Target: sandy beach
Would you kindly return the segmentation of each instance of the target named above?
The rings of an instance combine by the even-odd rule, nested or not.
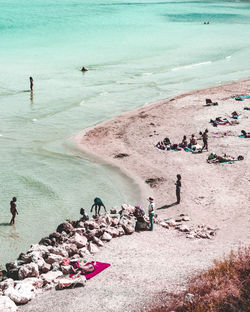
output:
[[[250,132],[249,111],[243,110],[245,106],[250,106],[250,99],[235,101],[233,94],[250,94],[250,78],[233,83],[197,91],[193,91],[128,112],[76,135],[75,140],[78,147],[102,162],[106,162],[116,166],[135,180],[141,190],[137,203],[146,208],[148,196],[154,196],[159,218],[174,217],[181,213],[188,214],[193,225],[205,224],[218,228],[217,235],[212,239],[187,239],[183,234],[171,229],[165,229],[156,224],[154,231],[137,233],[112,240],[95,256],[96,260],[112,263],[110,267],[92,280],[88,281],[86,287],[79,289],[47,292],[33,300],[27,305],[20,307],[20,311],[131,311],[146,310],[161,298],[184,289],[188,279],[201,270],[211,266],[214,258],[219,258],[240,246],[249,244],[249,216],[248,211],[250,199],[249,189],[250,179],[250,157],[249,152],[250,140],[238,137],[242,129]],[[209,129],[209,151],[198,154],[183,151],[159,151],[154,145],[168,136],[173,143],[180,143],[184,134],[189,137],[194,133],[199,139],[199,131],[203,131]],[[242,154],[245,160],[229,164],[208,164],[206,160],[211,151],[221,156],[225,153],[235,157]],[[219,116],[228,118],[234,110],[242,114],[239,124],[214,127],[208,121]],[[175,185],[177,172],[182,175],[181,203],[176,206]],[[206,97],[218,102],[218,106],[204,107]],[[144,182],[149,178],[160,179],[152,187]],[[127,153],[128,157],[114,158],[119,153]]]

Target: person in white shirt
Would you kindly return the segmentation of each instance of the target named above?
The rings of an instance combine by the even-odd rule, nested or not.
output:
[[[148,212],[150,223],[150,230],[153,231],[154,219],[153,220],[155,213],[155,206],[154,199],[151,197],[149,197],[148,200],[149,201]]]

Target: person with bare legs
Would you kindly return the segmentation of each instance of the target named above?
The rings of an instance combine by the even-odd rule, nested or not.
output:
[[[11,225],[15,223],[15,218],[17,213],[18,215],[18,212],[16,208],[16,202],[17,198],[15,197],[13,197],[10,203],[10,211],[12,215],[12,220],[11,218],[10,225]]]

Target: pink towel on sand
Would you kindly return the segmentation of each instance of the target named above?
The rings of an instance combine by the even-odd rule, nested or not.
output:
[[[108,263],[96,262],[95,266],[94,264],[95,269],[94,271],[85,275],[85,276],[87,280],[93,277],[101,272],[105,269],[109,267],[111,265]]]
[[[93,277],[101,272],[105,269],[109,267],[111,265],[107,263],[98,262],[97,261],[95,265],[93,261],[91,262],[86,263],[86,265],[90,263],[93,264],[93,265],[95,269],[94,271],[85,275],[85,276],[87,280]],[[79,263],[74,263],[74,265],[73,265],[75,269],[79,267]],[[70,274],[70,276],[71,278],[75,276],[77,273],[75,274]]]

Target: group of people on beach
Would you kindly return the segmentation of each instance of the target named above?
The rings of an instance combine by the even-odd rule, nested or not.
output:
[[[208,129],[207,129],[203,132],[198,133],[200,134],[203,141],[203,146],[198,146],[198,142],[196,137],[194,133],[193,135],[192,133],[189,143],[186,135],[184,135],[181,143],[177,144],[171,144],[170,139],[166,137],[163,141],[159,141],[155,146],[157,148],[161,150],[178,150],[176,151],[183,149],[187,151],[194,151],[199,149],[202,152],[205,148],[208,152]]]

